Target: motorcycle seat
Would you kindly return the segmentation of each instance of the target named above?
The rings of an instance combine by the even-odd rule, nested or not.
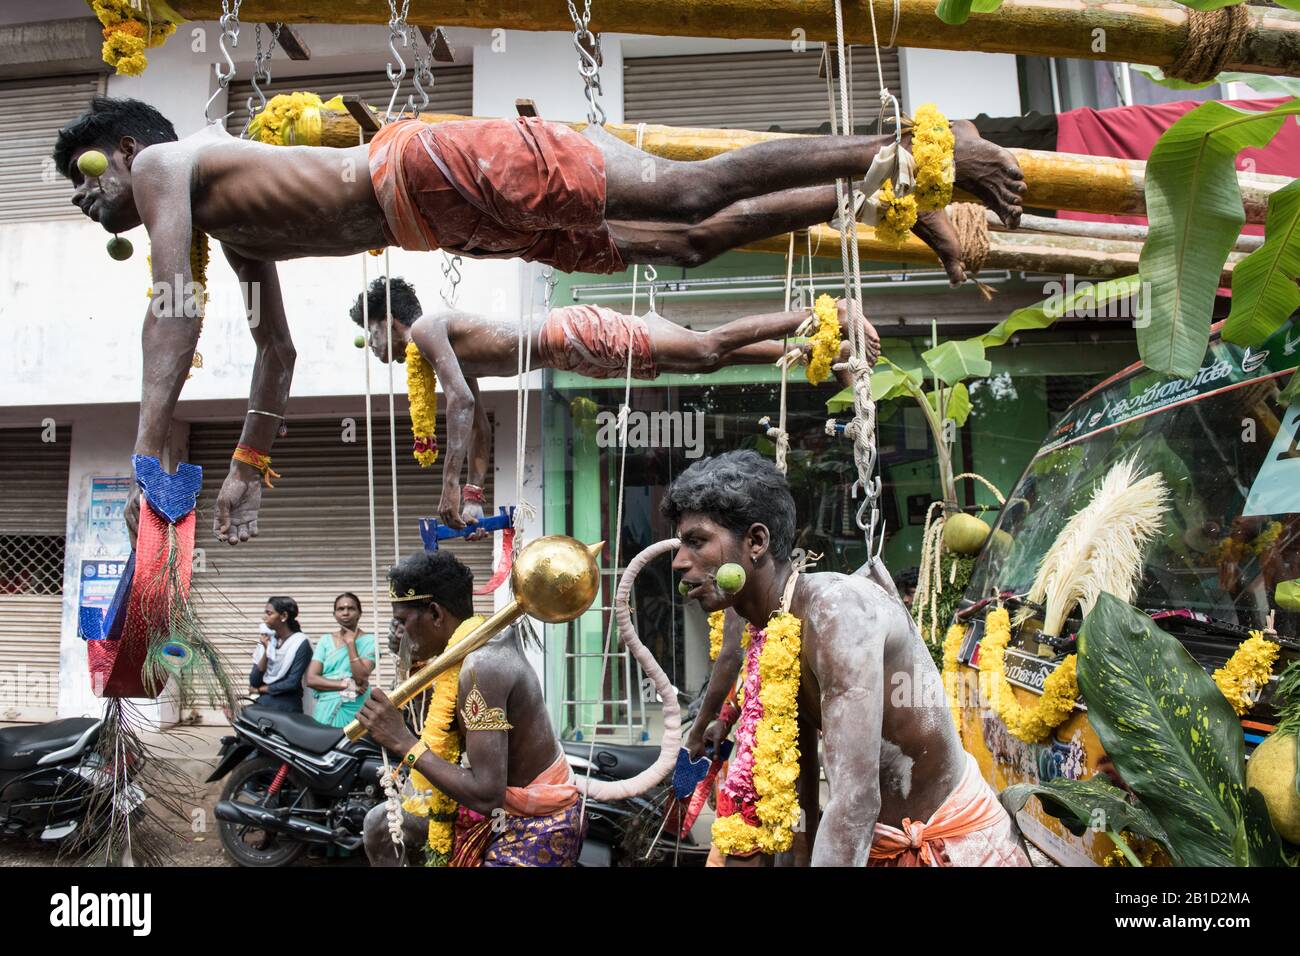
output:
[[[660,754],[660,747],[655,745],[621,745],[597,742],[593,754],[590,741],[562,741],[565,755],[586,761],[590,759],[601,774],[616,780],[630,779],[653,764]]]
[[[313,754],[324,754],[334,748],[343,736],[341,728],[325,725],[303,714],[259,708],[255,706],[246,707],[239,718],[255,726],[267,725],[286,739],[291,745]]]
[[[98,718],[79,717],[57,720],[49,723],[0,729],[0,770],[23,770],[36,767],[40,759],[54,752],[68,748],[77,743],[88,730],[100,723]],[[97,733],[87,741],[87,746],[93,746]]]

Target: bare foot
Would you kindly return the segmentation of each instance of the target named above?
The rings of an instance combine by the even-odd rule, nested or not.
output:
[[[873,325],[862,315],[861,308],[855,303],[853,309],[855,313],[862,317],[863,325],[866,335],[866,350],[868,362],[874,366],[880,354],[880,338]],[[849,320],[849,302],[845,299],[840,299],[837,303],[838,317],[842,328],[846,327]],[[847,350],[848,346],[847,340],[842,347],[840,361],[846,360],[848,356]]]
[[[994,211],[1008,228],[1017,228],[1022,211],[1021,204],[1026,188],[1021,171],[1013,155],[1007,150],[981,138],[974,124],[964,119],[950,123],[955,141],[954,153],[956,185],[979,198],[986,206]]]
[[[919,214],[911,231],[938,255],[951,283],[956,286],[962,284],[966,278],[961,247],[945,210],[935,210]]]

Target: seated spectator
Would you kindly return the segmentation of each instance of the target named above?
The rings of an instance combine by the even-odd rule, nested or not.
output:
[[[306,675],[306,686],[314,691],[315,705],[312,716],[316,721],[341,728],[351,722],[369,694],[369,678],[377,663],[376,635],[357,633],[362,612],[360,599],[350,591],[335,598],[333,614],[340,627],[331,634],[323,635],[317,645]]]
[[[276,596],[269,598],[264,610],[264,623],[258,646],[253,653],[253,668],[250,675],[250,690],[258,695],[257,706],[267,709],[301,713],[303,709],[303,680],[312,656],[311,642],[301,630],[297,619],[298,605],[291,597]]]

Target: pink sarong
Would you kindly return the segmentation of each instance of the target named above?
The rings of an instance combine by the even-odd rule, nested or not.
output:
[[[603,307],[588,305],[571,305],[551,310],[538,333],[538,347],[541,364],[550,368],[600,379],[623,377],[627,374],[629,345],[632,351],[631,372],[634,379],[654,379],[658,373],[647,324],[640,317],[624,315]]]
[[[481,120],[426,124],[418,120],[400,120],[384,126],[370,142],[368,157],[371,178],[383,215],[390,244],[417,251],[441,249],[476,258],[516,258],[547,263],[565,272],[613,273],[626,268],[604,221],[606,192],[604,156],[592,142],[568,127],[532,118]]]
[[[960,781],[949,796],[925,823],[904,818],[902,829],[880,823],[876,823],[868,866],[921,866],[944,867],[1031,866],[1027,856],[1016,840],[1011,819],[982,775],[973,756],[967,754],[967,766]]]

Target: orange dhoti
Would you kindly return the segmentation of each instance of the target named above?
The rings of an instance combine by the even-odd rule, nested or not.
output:
[[[385,125],[370,142],[368,158],[372,182],[383,213],[388,243],[410,250],[442,250],[477,258],[516,258],[547,263],[564,272],[614,273],[626,268],[605,223],[606,179],[603,153],[588,139],[568,127],[532,118],[426,124],[418,120],[401,120]]]
[[[538,333],[538,350],[542,364],[555,370],[572,372],[593,378],[619,378],[627,376],[629,348],[631,352],[631,376],[636,379],[648,380],[656,377],[657,370],[647,323],[639,317],[623,315],[603,307],[587,305],[571,305],[551,310]]]
[[[946,867],[1024,866],[1032,865],[1016,838],[1011,818],[999,802],[996,794],[982,777],[975,759],[967,753],[966,770],[954,790],[927,822],[919,822],[904,818],[902,829],[877,822],[868,866],[923,866]]]

